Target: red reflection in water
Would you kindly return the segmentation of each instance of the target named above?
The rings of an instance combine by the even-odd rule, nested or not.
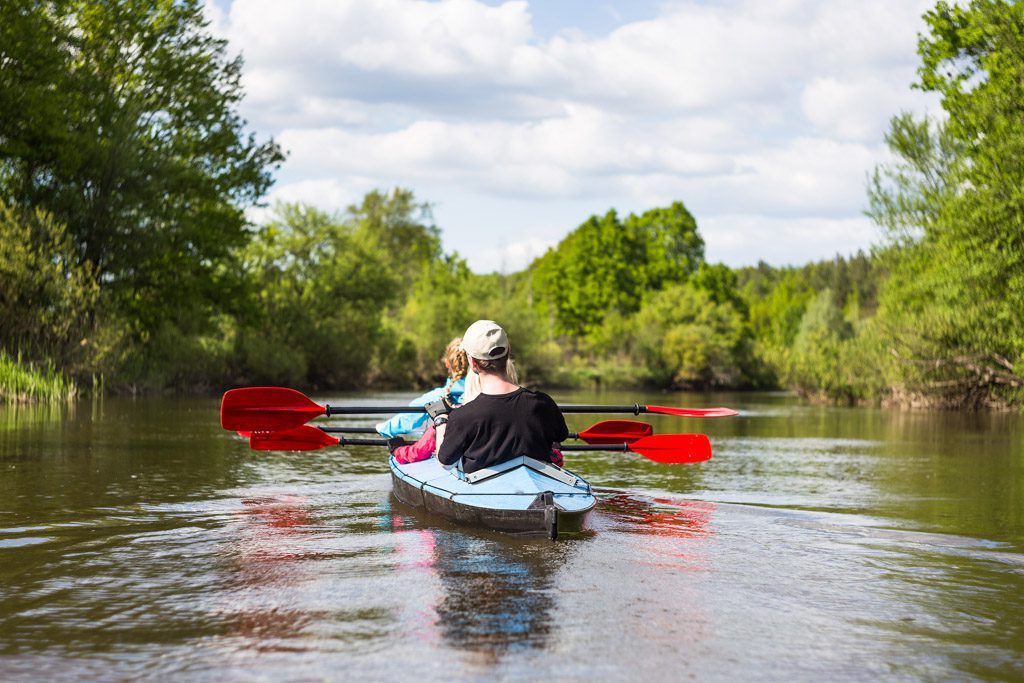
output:
[[[661,598],[653,605],[645,605],[636,617],[636,636],[650,642],[661,642],[676,647],[703,647],[714,631],[714,615],[705,608],[702,574],[712,571],[709,546],[715,535],[711,525],[718,505],[712,502],[660,497],[643,497],[619,491],[602,490],[599,513],[613,520],[613,530],[636,535],[636,542],[622,541],[630,544],[634,558],[636,579],[654,571],[658,575],[646,578],[660,586]]]
[[[434,642],[439,641],[438,615],[434,607],[437,579],[437,572],[435,566],[437,550],[436,532],[430,528],[418,528],[410,526],[409,521],[401,515],[392,514],[390,518],[395,543],[393,549],[395,556],[394,568],[399,574],[402,582],[407,582],[413,589],[414,598],[407,600],[400,620],[404,631],[411,637],[419,641]]]
[[[714,535],[711,522],[717,506],[711,502],[662,497],[649,498],[612,490],[603,490],[600,507],[601,514],[612,518],[616,530],[672,542],[666,543],[647,544],[644,549],[654,558],[639,563],[662,570],[677,572],[703,572],[708,570],[707,543]]]
[[[687,538],[713,535],[709,525],[717,504],[711,502],[665,498],[646,498],[615,491],[604,491],[613,495],[601,498],[601,511],[628,526],[631,532],[658,536]]]
[[[234,588],[236,598],[230,606],[218,611],[227,625],[227,635],[246,639],[249,647],[257,651],[300,652],[308,650],[304,645],[295,645],[295,641],[317,617],[315,613],[291,606],[271,604],[278,589],[295,587],[308,578],[309,571],[303,571],[303,561],[316,555],[303,543],[314,520],[305,497],[285,494],[278,496],[245,497],[237,514],[242,523],[234,540],[229,579]]]
[[[407,528],[404,518],[398,515],[392,515],[391,520],[394,537],[397,542],[394,549],[398,556],[397,569],[431,568],[434,564],[434,557],[436,542],[434,530],[427,528]]]
[[[306,525],[310,523],[311,517],[306,498],[302,496],[285,495],[278,498],[266,497],[246,498],[241,501],[246,507],[241,511],[248,515],[254,515],[262,517],[267,526],[274,528],[287,528]]]

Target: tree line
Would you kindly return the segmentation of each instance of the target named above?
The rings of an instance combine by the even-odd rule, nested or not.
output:
[[[448,339],[478,317],[496,318],[509,329],[526,383],[571,386],[638,386],[685,389],[788,387],[811,397],[844,402],[875,401],[968,407],[1020,404],[1024,395],[1024,13],[1021,2],[974,0],[965,6],[941,2],[924,16],[928,30],[919,37],[920,89],[938,93],[947,115],[941,122],[900,113],[885,136],[895,161],[876,169],[868,185],[869,213],[882,228],[884,239],[872,251],[798,267],[757,266],[735,269],[707,262],[696,220],[682,201],[624,217],[613,211],[587,218],[552,249],[518,273],[474,274],[458,254],[445,252],[428,203],[404,188],[376,190],[340,213],[300,204],[279,204],[260,226],[248,224],[243,210],[264,196],[284,155],[275,141],[250,134],[239,116],[241,61],[207,30],[199,1],[7,2],[0,6],[0,279],[0,353],[83,379],[100,376],[108,389],[123,391],[209,391],[240,384],[284,384],[308,389],[423,386],[443,374],[436,358]]]

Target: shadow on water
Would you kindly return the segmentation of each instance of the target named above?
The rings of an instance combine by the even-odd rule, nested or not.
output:
[[[622,574],[586,571],[589,555],[601,551],[601,536],[621,534],[637,538],[651,537],[656,543],[635,554],[637,541],[620,546],[626,554],[635,553],[627,564],[644,571],[654,571],[677,582],[688,572],[707,571],[709,561],[704,544],[713,534],[710,526],[717,506],[713,503],[665,497],[650,498],[608,489],[598,491],[600,500],[589,528],[581,534],[561,538],[555,542],[536,537],[523,537],[458,526],[405,506],[392,497],[392,526],[407,559],[400,564],[406,569],[416,568],[436,580],[438,588],[429,607],[430,616],[420,620],[419,636],[431,633],[447,646],[468,655],[467,665],[493,673],[507,656],[525,657],[531,652],[558,650],[560,638],[585,631],[595,615],[610,612],[633,613],[629,622],[642,624],[636,633],[652,643],[668,643],[673,647],[701,636],[701,629],[682,629],[680,619],[654,604],[642,619],[636,618],[638,585],[622,581]],[[596,611],[589,595],[602,584],[610,584],[603,596],[608,602]],[[690,623],[701,618],[695,598],[687,609]],[[690,600],[693,596],[683,587],[674,592],[674,600]]]

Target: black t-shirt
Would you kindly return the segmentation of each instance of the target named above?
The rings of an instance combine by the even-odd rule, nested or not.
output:
[[[479,394],[475,399],[451,412],[443,441],[437,457],[442,464],[451,465],[463,458],[463,471],[470,473],[524,455],[550,462],[552,445],[568,438],[568,430],[563,416],[556,403],[545,393],[520,388],[510,393],[502,395]]]

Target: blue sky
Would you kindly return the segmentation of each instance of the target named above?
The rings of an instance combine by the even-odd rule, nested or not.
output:
[[[879,235],[864,213],[866,175],[887,156],[882,139],[891,116],[902,110],[935,111],[935,100],[910,88],[917,67],[916,36],[930,2],[877,0],[724,0],[720,2],[397,0],[220,0],[206,9],[214,27],[246,61],[243,114],[259,135],[272,135],[290,152],[269,199],[307,202],[325,209],[341,209],[374,188],[407,187],[432,204],[448,250],[458,251],[477,272],[518,270],[590,216],[614,208],[624,215],[681,200],[692,210],[707,244],[707,259],[736,266],[756,263],[795,264],[869,247]],[[268,210],[255,210],[252,217],[265,220]]]

